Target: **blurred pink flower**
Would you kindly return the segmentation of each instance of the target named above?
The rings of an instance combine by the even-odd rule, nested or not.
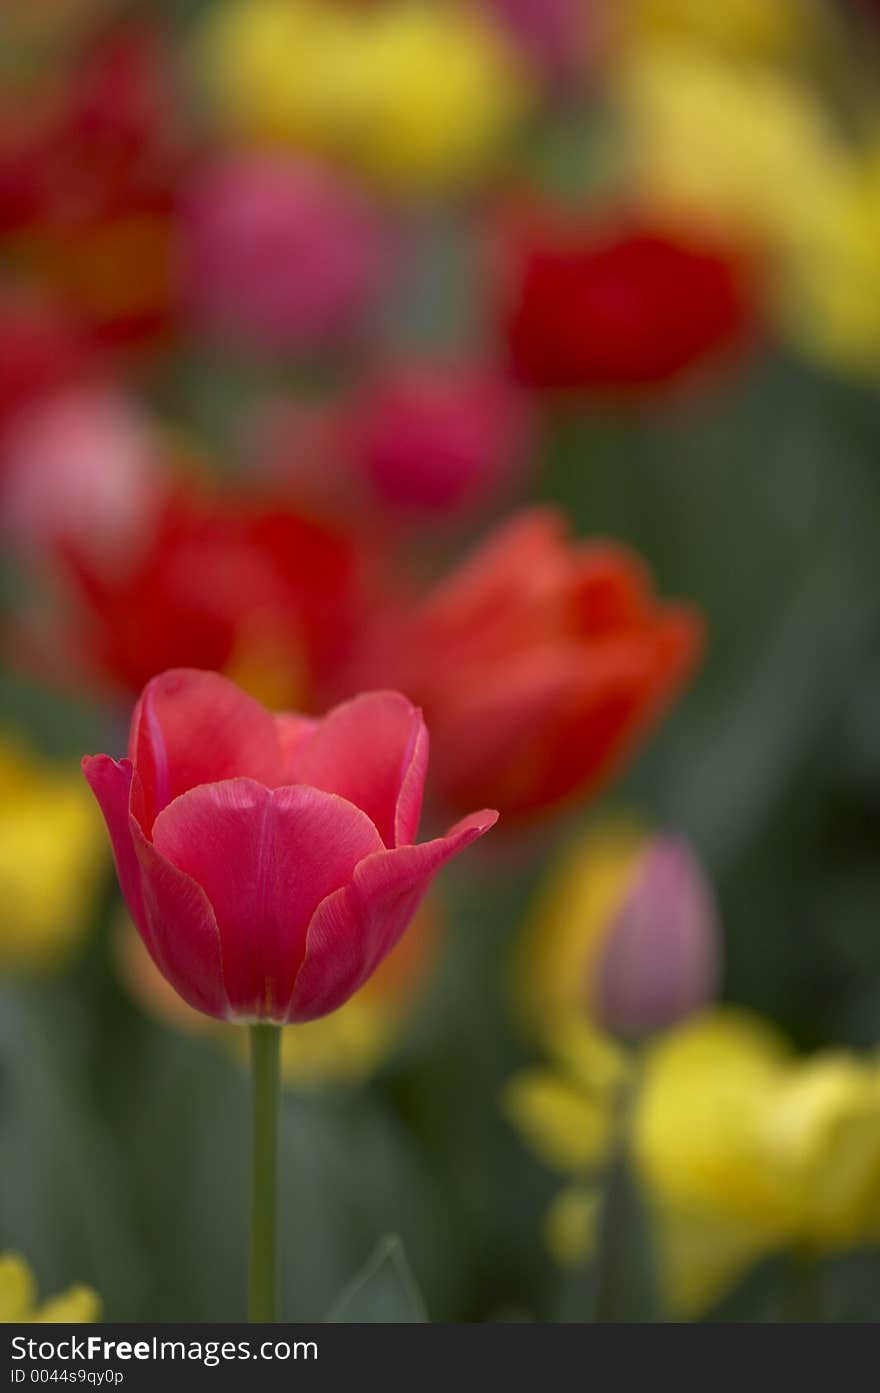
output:
[[[7,433],[0,456],[0,533],[8,544],[27,552],[67,544],[83,546],[92,554],[124,555],[158,503],[163,478],[157,463],[161,453],[148,423],[132,402],[112,389],[101,386],[80,386],[43,397],[20,411]]]
[[[677,836],[652,837],[641,853],[622,900],[611,919],[599,955],[594,1008],[597,1019],[609,1031],[624,1038],[637,1038],[672,1026],[708,1003],[715,997],[720,972],[721,936],[719,916],[712,887],[689,842]]]
[[[591,66],[604,33],[605,0],[482,0],[487,9],[503,26],[539,71],[553,82],[567,84],[574,80],[587,66]]]
[[[204,332],[215,337],[236,340],[248,348],[279,353],[315,348],[354,332],[365,318],[383,285],[387,261],[386,230],[376,212],[358,188],[319,166],[276,155],[242,155],[229,158],[207,170],[188,190],[182,215],[181,292],[186,307]]]
[[[524,473],[535,426],[530,403],[523,392],[502,375],[483,367],[426,365],[393,367],[375,380],[354,404],[351,422],[352,451],[357,469],[382,504],[399,510],[435,514],[454,513],[474,507],[503,492]]]

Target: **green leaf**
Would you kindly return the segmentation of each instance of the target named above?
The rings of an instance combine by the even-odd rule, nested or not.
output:
[[[327,1323],[427,1323],[428,1317],[423,1299],[398,1236],[390,1235],[381,1240],[361,1270],[339,1296],[325,1318]]]

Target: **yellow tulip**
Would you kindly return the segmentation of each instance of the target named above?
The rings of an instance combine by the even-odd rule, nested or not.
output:
[[[106,860],[105,838],[88,790],[78,769],[58,769],[35,760],[9,739],[0,740],[0,973],[50,969],[63,962],[83,931]]]
[[[508,1084],[501,1099],[504,1111],[540,1158],[549,1166],[564,1173],[578,1173],[603,1164],[608,1159],[613,1131],[613,1112],[606,1099],[591,1096],[569,1079],[550,1070],[535,1069],[520,1071]]]
[[[794,346],[821,364],[839,372],[871,376],[880,371],[880,142],[855,155],[823,187],[822,213],[803,229],[793,229],[784,263],[778,304],[782,327]]]
[[[544,1230],[547,1249],[560,1267],[577,1267],[595,1249],[601,1198],[599,1189],[576,1184],[562,1189],[552,1203],[546,1217]]]
[[[821,17],[822,0],[710,0],[624,0],[621,17],[624,33],[636,38],[656,36],[681,36],[717,46],[725,51],[748,55],[785,55],[803,50],[815,36],[815,20]]]
[[[638,1077],[630,1070],[631,1101],[626,1132],[653,1222],[662,1292],[671,1315],[696,1316],[732,1289],[754,1264],[772,1254],[791,1250],[817,1256],[880,1240],[880,1059],[833,1050],[798,1059],[776,1029],[747,1013],[727,1008],[704,1013],[646,1048]],[[616,1112],[628,1066],[621,1056],[616,1085],[597,1086],[557,1050],[550,1067],[525,1071],[509,1082],[502,1101],[508,1116],[542,1161],[571,1178],[546,1217],[546,1237],[552,1254],[567,1265],[588,1256],[593,1240],[597,1176],[609,1157],[619,1119]]]
[[[827,188],[835,186],[848,156],[833,126],[831,117],[810,85],[791,72],[760,64],[729,60],[722,55],[681,42],[638,45],[623,58],[614,80],[614,93],[636,191],[649,207],[705,224],[715,234],[750,239],[776,251],[824,223]]]
[[[503,149],[530,97],[529,83],[517,57],[500,32],[471,9],[452,3],[425,4],[417,0],[389,0],[389,4],[352,6],[325,0],[232,0],[211,10],[198,39],[198,58],[208,96],[220,122],[235,137],[246,142],[297,149],[340,161],[393,192],[435,193],[454,189],[480,176]]]
[[[833,1051],[798,1060],[775,1030],[749,1015],[730,1010],[712,1013],[682,1028],[649,1050],[633,1121],[635,1156],[655,1213],[670,1305],[686,1315],[719,1297],[763,1254],[793,1248],[822,1254],[880,1238],[880,1060]]]
[[[101,1312],[100,1299],[89,1287],[78,1285],[38,1305],[35,1279],[29,1266],[16,1254],[0,1253],[0,1323],[36,1322],[41,1323],[90,1323],[98,1320]]]
[[[644,842],[644,832],[634,819],[611,820],[575,834],[553,865],[541,885],[527,921],[517,961],[513,999],[529,1032],[543,1039],[549,1030],[558,1031],[560,1023],[571,1032],[588,1012],[591,986],[607,928],[627,889]]]

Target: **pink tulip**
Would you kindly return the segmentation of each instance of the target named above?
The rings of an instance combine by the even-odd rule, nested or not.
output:
[[[636,1038],[667,1028],[711,1002],[717,991],[721,957],[721,928],[714,892],[689,842],[675,836],[653,838],[641,856],[638,870],[610,922],[599,957],[595,1012],[603,1027],[622,1038]]]
[[[356,187],[329,170],[280,155],[232,156],[208,169],[188,191],[182,219],[181,293],[196,323],[206,334],[269,353],[297,352],[325,346],[359,329],[384,286],[388,258],[384,224],[370,202]]]
[[[567,87],[573,85],[585,71],[595,66],[605,46],[608,26],[605,0],[483,0],[493,18],[501,24],[535,67],[553,85]]]
[[[478,506],[513,485],[525,473],[529,449],[534,436],[534,422],[526,395],[506,378],[490,370],[472,365],[420,364],[389,369],[365,390],[352,412],[352,449],[360,470],[383,505],[402,511],[448,516]]]
[[[244,1022],[290,1023],[315,1019],[338,1008],[367,980],[401,937],[438,869],[493,825],[498,814],[487,811],[467,817],[438,839],[414,846],[427,767],[428,737],[420,712],[393,691],[362,694],[316,720],[293,714],[273,715],[227,680],[215,674],[180,668],[149,681],[133,713],[127,759],[117,762],[105,754],[85,758],[82,765],[109,827],[122,892],[156,966],[189,1005],[213,1017]]]

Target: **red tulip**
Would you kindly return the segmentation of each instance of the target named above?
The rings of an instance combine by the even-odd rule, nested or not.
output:
[[[505,316],[505,330],[512,367],[523,382],[542,389],[611,389],[644,388],[673,382],[695,367],[716,358],[742,338],[754,317],[751,291],[743,268],[725,250],[655,229],[636,226],[601,228],[581,223],[536,224],[527,230],[516,249]]]
[[[44,395],[82,380],[88,374],[92,356],[79,333],[57,309],[31,297],[10,291],[3,287],[0,291],[0,436],[19,413]]]
[[[172,221],[184,162],[182,138],[173,127],[171,94],[172,56],[160,30],[145,23],[127,22],[100,36],[82,56],[77,68],[45,92],[36,91],[4,118],[5,139],[0,154],[0,233],[12,235],[19,259],[68,306],[95,341],[114,345],[149,339],[166,327],[170,313]]]
[[[67,667],[134,694],[154,675],[170,667],[195,666],[257,676],[246,684],[266,695],[278,693],[275,704],[321,705],[326,684],[359,627],[368,586],[366,549],[352,535],[311,521],[271,501],[241,497],[211,498],[181,489],[166,499],[129,555],[111,560],[80,547],[66,549],[66,575],[74,612],[66,617],[63,638]]]
[[[288,1023],[314,1019],[338,1008],[368,979],[403,934],[438,869],[493,825],[497,813],[474,813],[438,839],[415,846],[427,766],[428,739],[421,713],[395,692],[361,694],[318,721],[295,715],[275,716],[217,674],[178,669],[148,683],[132,716],[128,758],[118,762],[105,755],[86,757],[82,766],[108,824],[122,892],[148,949],[160,970],[190,1006],[220,1019]]]
[[[423,705],[432,733],[437,785],[454,805],[485,800],[500,808],[506,818],[529,816],[570,799],[594,793],[619,769],[683,685],[695,663],[701,640],[701,622],[691,608],[657,601],[639,559],[610,542],[573,544],[566,535],[565,518],[552,509],[533,509],[515,518],[401,622],[369,658],[369,673],[400,687]]]

